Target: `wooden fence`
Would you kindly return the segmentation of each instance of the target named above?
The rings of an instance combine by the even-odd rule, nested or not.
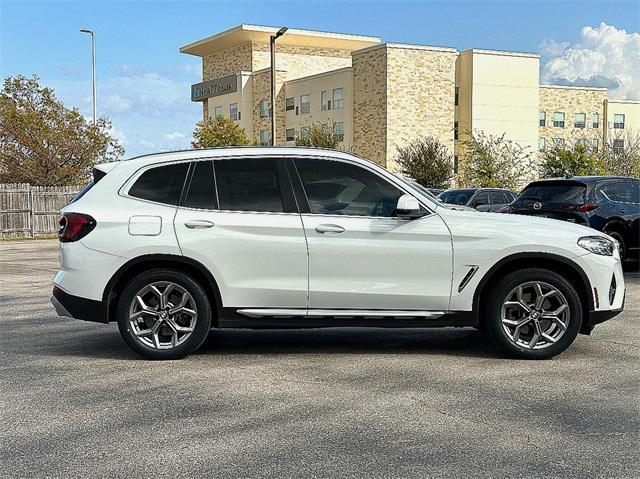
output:
[[[80,188],[76,186],[50,187],[35,187],[28,184],[0,184],[0,238],[52,236],[57,233],[60,214],[59,210],[68,204],[78,192]]]

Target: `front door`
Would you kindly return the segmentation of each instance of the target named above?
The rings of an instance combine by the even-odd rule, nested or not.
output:
[[[411,310],[432,311],[447,311],[449,303],[452,267],[452,250],[450,232],[440,217],[427,211],[424,217],[413,220],[398,219],[394,214],[398,198],[405,192],[372,169],[348,161],[319,159],[295,159],[294,181],[300,178],[306,203],[302,216],[309,249],[309,309]]]
[[[194,164],[189,187],[174,220],[176,234],[183,255],[197,260],[209,269],[218,283],[224,307],[237,309],[249,307],[276,308],[306,308],[308,289],[307,247],[301,218],[296,207],[283,159],[268,158],[236,158],[199,161]]]

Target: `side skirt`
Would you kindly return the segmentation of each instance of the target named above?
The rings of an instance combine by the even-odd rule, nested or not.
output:
[[[446,312],[439,311],[383,310],[347,310],[343,309],[329,310],[284,309],[252,308],[223,308],[223,317],[218,320],[218,328],[265,329],[296,329],[348,327],[403,328],[466,327],[474,326],[472,311]]]

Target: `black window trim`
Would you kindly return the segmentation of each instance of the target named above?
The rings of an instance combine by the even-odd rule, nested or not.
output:
[[[400,190],[403,194],[407,194],[417,199],[419,203],[427,212],[421,219],[435,214],[432,207],[426,204],[409,189],[394,178],[393,180],[382,175],[374,169],[364,164],[344,158],[305,155],[284,155],[289,161],[291,180],[294,185],[293,190],[296,195],[296,200],[299,206],[302,205],[300,209],[300,214],[322,217],[362,218],[382,220],[413,221],[397,217],[386,217],[362,215],[340,215],[321,213],[315,213],[311,212],[310,205],[299,173],[294,160],[300,159],[336,161],[363,168]]]
[[[215,170],[213,163],[213,158],[200,158],[191,160],[189,170],[187,176],[187,181],[183,189],[178,207],[185,210],[198,211],[216,211],[219,203]],[[197,208],[189,206],[185,206],[184,203],[189,192],[195,171],[196,163],[202,162],[207,161],[212,163],[213,178],[214,186],[216,208],[212,209],[208,208]]]

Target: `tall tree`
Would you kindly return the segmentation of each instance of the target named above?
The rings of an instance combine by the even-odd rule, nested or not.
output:
[[[533,175],[532,169],[533,161],[528,149],[510,140],[506,139],[504,134],[500,136],[489,135],[479,130],[468,135],[468,139],[462,143],[462,166],[460,176],[461,183],[467,186],[478,187],[492,187],[516,189],[529,180]]]
[[[417,138],[405,146],[397,147],[397,151],[395,161],[401,174],[410,177],[423,186],[433,188],[446,188],[450,186],[453,173],[453,159],[447,148],[434,137],[429,136],[422,138]]]
[[[554,146],[545,150],[541,156],[540,173],[543,178],[561,177],[567,175],[577,176],[578,175],[597,175],[605,173],[604,164],[601,158],[596,151],[592,148],[585,146],[584,142],[578,142],[567,146]]]
[[[194,139],[191,145],[195,148],[206,148],[232,146],[245,146],[251,144],[246,134],[245,130],[233,121],[222,117],[198,122],[193,133]]]
[[[22,182],[40,186],[53,186],[79,184],[86,181],[94,164],[98,162],[117,160],[124,152],[123,148],[111,134],[111,124],[107,118],[99,118],[95,126],[86,121],[77,109],[66,108],[55,96],[52,89],[40,85],[37,77],[28,78],[18,76],[5,78],[0,97],[0,182]]]

